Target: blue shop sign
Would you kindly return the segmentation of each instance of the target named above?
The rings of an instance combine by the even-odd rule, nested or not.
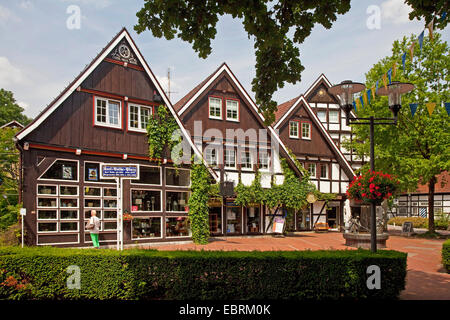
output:
[[[138,176],[138,170],[137,166],[115,166],[106,165],[102,166],[102,173],[104,177],[120,177],[137,178]]]

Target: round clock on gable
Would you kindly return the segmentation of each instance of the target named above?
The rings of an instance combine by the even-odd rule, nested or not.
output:
[[[119,53],[121,57],[126,58],[126,59],[130,57],[130,52],[131,54],[130,49],[125,45],[123,44],[119,46]]]

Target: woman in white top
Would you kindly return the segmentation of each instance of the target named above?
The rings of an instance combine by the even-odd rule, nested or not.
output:
[[[100,219],[96,216],[96,212],[95,210],[91,210],[91,217],[86,228],[90,231],[90,235],[93,243],[94,248],[99,249],[99,235],[100,223]]]

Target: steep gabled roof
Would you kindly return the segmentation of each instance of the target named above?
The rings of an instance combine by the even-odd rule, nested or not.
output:
[[[19,141],[22,140],[35,129],[66,100],[82,83],[95,69],[122,40],[125,38],[136,55],[137,59],[141,64],[145,72],[155,86],[157,91],[170,111],[177,123],[183,135],[187,140],[197,156],[203,158],[201,153],[195,145],[184,127],[166,94],[164,91],[131,37],[126,28],[122,28],[122,29],[83,70],[49,105],[27,126],[16,135],[16,137]],[[217,181],[218,177],[214,171],[207,166],[213,176]],[[207,165],[205,161],[203,162]]]
[[[302,175],[302,172],[297,168],[294,160],[289,153],[289,151],[281,140],[279,136],[272,127],[265,125],[264,121],[265,121],[264,117],[255,103],[225,62],[218,69],[192,90],[176,104],[178,107],[178,115],[180,116],[193,105],[193,104],[222,73],[226,73],[247,103],[254,111],[262,125],[268,128],[271,135],[281,147],[281,150],[285,153],[288,160],[298,175]]]
[[[309,116],[319,129],[319,131],[322,135],[327,141],[331,148],[333,152],[344,166],[343,166],[347,173],[353,176],[355,175],[354,171],[349,163],[341,151],[337,146],[332,139],[330,135],[308,103],[302,94],[290,107],[289,111],[285,115],[282,120],[276,123],[275,129],[279,128],[285,121],[289,119],[287,116],[293,112],[301,103],[303,103],[307,112]]]
[[[0,129],[8,127],[12,127],[16,126],[14,127],[24,128],[24,125],[23,125],[17,121],[15,120],[11,121],[10,122],[5,124],[0,127]]]

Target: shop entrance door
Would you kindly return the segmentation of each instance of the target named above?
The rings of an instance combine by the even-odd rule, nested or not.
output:
[[[332,229],[337,228],[337,207],[331,207],[327,209],[327,213],[326,220],[329,227],[330,228]]]
[[[255,233],[259,233],[261,229],[261,213],[260,206],[252,206],[244,208],[245,212],[245,217],[246,221],[245,226],[245,233],[250,234]]]
[[[209,223],[210,231],[211,235],[215,235],[223,233],[222,232],[222,208],[221,206],[219,207],[210,207],[209,210]]]
[[[226,208],[225,206],[226,212],[226,234],[242,234],[242,207],[235,205],[237,204],[231,203],[227,203]]]

